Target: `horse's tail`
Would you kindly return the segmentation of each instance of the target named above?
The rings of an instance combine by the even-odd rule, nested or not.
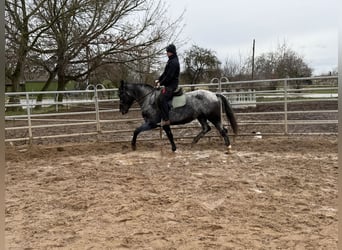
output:
[[[228,100],[224,95],[220,94],[216,94],[216,96],[220,98],[222,101],[222,105],[233,130],[234,134],[237,135],[238,131],[238,125],[232,108]]]

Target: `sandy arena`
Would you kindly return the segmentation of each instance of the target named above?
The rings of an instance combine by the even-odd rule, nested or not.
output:
[[[167,140],[148,142],[138,141],[138,151],[131,151],[129,143],[75,143],[55,145],[36,145],[28,150],[12,147],[6,148],[6,239],[8,249],[95,249],[299,249],[337,249],[337,136],[303,136],[299,137],[265,137],[261,139],[250,137],[238,137],[233,146],[233,154],[224,154],[223,142],[218,139],[204,139],[194,146],[188,141],[177,141],[178,151],[172,154]]]

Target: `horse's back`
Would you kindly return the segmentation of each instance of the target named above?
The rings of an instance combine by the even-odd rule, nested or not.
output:
[[[218,98],[215,93],[205,90],[193,90],[195,91],[187,92],[185,93],[187,101],[187,104],[193,107],[194,109],[199,110],[206,111],[217,108],[219,104],[219,102]]]
[[[201,90],[196,90],[188,92],[187,92],[184,94],[188,97],[186,98],[193,99],[204,100],[208,102],[217,102],[218,100],[218,99],[215,93],[211,92],[212,91],[205,90],[199,89]]]

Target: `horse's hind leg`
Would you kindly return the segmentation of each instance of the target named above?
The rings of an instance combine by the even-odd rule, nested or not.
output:
[[[165,125],[164,124],[163,129],[167,135],[168,138],[170,142],[172,147],[172,151],[176,151],[176,146],[174,142],[173,135],[171,131],[171,129],[169,125]]]
[[[214,124],[217,130],[219,131],[220,135],[224,138],[225,144],[227,147],[227,153],[230,153],[231,147],[230,141],[228,136],[228,132],[227,129],[226,129],[222,126],[221,122],[215,122]]]
[[[198,118],[198,120],[200,123],[202,127],[202,131],[194,138],[192,143],[194,144],[198,142],[206,133],[208,133],[211,129],[208,123],[207,124],[207,120],[203,118]]]

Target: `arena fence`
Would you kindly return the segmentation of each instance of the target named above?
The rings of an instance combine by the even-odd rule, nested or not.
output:
[[[87,140],[99,140],[130,141],[133,129],[143,123],[139,107],[135,105],[130,111],[128,116],[122,116],[119,109],[118,89],[106,89],[100,84],[95,86],[90,84],[86,90],[33,92],[5,92],[6,102],[5,106],[6,110],[5,143],[11,143],[24,144],[54,142],[60,139],[75,137],[79,138],[83,137]],[[227,78],[214,79],[208,84],[182,85],[184,92],[199,89],[205,89],[224,94],[230,101],[236,113],[241,136],[268,135],[288,135],[337,134],[337,109],[338,89],[336,76],[325,76],[327,77],[292,78],[229,82]],[[193,138],[200,128],[197,121],[185,125],[173,127],[176,139]],[[157,128],[152,134],[140,136],[141,139],[150,140],[160,139],[163,135]],[[8,100],[14,96],[20,101],[16,103],[9,103]],[[220,136],[214,132],[210,132],[207,137]],[[37,101],[38,95],[43,95],[42,101]],[[9,111],[14,107],[18,107],[20,111]],[[229,126],[223,113],[225,126]]]

